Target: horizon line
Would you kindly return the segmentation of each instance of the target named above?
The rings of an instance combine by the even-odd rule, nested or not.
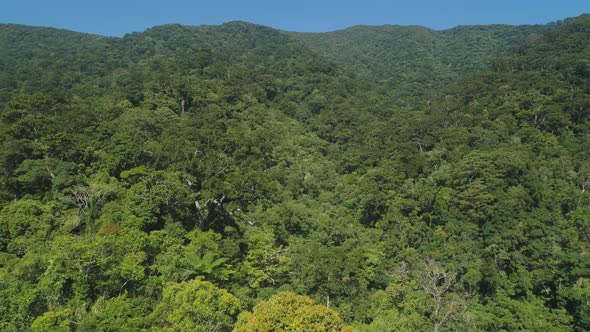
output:
[[[583,13],[579,15],[542,23],[511,24],[507,23],[493,23],[459,24],[446,28],[433,28],[425,25],[415,24],[397,24],[393,23],[377,24],[363,24],[361,23],[333,30],[321,31],[297,31],[289,30],[244,20],[230,20],[215,24],[186,24],[175,22],[156,24],[145,28],[139,31],[130,31],[120,35],[112,35],[88,32],[54,26],[36,25],[8,22],[0,22],[0,25],[10,25],[44,29],[52,29],[102,37],[109,38],[122,38],[128,35],[138,33],[144,33],[149,30],[157,27],[177,25],[187,27],[219,27],[227,24],[236,23],[244,23],[268,28],[283,32],[291,33],[312,34],[333,33],[346,30],[357,27],[417,27],[427,29],[433,31],[447,31],[462,27],[497,26],[509,26],[513,27],[524,26],[539,26],[557,24],[572,19],[586,15],[590,15],[589,13]]]

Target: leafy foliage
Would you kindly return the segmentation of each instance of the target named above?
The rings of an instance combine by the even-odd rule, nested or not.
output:
[[[414,331],[589,330],[590,156],[590,62],[590,16],[586,15],[545,26],[492,26],[462,27],[438,32],[416,27],[357,27],[329,34],[294,34],[242,22],[196,27],[165,25],[116,39],[52,29],[0,24],[0,331],[62,331],[309,330]]]
[[[315,304],[310,298],[289,292],[282,292],[274,295],[266,301],[259,303],[254,309],[252,313],[247,312],[240,315],[235,331],[273,331],[277,330],[284,331],[343,331],[342,322],[335,311],[320,305]]]

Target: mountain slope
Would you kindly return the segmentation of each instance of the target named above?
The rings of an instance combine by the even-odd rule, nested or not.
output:
[[[512,26],[498,25],[476,26],[462,26],[447,30],[437,31],[417,26],[387,26],[357,26],[338,31],[326,33],[291,33],[294,37],[302,41],[312,49],[355,73],[358,77],[375,84],[383,94],[391,95],[405,102],[410,97],[422,96],[429,91],[444,86],[464,74],[485,68],[497,55],[510,49],[530,44],[550,27],[546,26]]]
[[[397,113],[381,135],[389,136],[389,143],[379,147],[381,178],[372,185],[397,191],[389,199],[375,193],[372,209],[380,212],[373,216],[374,225],[385,233],[406,227],[405,238],[391,236],[387,241],[395,261],[412,260],[417,254],[452,263],[463,283],[440,304],[452,312],[464,305],[453,293],[470,298],[471,322],[464,321],[468,330],[532,330],[536,329],[584,331],[588,329],[588,290],[586,282],[590,276],[590,262],[588,258],[588,204],[590,200],[587,189],[590,100],[588,61],[590,54],[590,15],[584,15],[568,21],[545,34],[533,45],[504,54],[487,69],[465,77],[438,92],[431,102],[412,111]],[[391,316],[409,319],[412,311],[394,301],[385,305]],[[409,273],[409,279],[402,278],[388,287],[405,287],[414,278],[421,281],[422,275]],[[434,266],[429,269],[443,280],[455,280],[456,276]],[[375,331],[386,326],[387,319],[375,318]],[[414,225],[424,225],[420,235],[415,235],[416,228],[405,226],[404,222]],[[410,176],[403,181],[398,178],[400,169]],[[416,298],[406,295],[406,302]]]
[[[171,283],[202,277],[238,294],[244,308],[251,307],[261,293],[283,283],[292,263],[284,250],[292,236],[311,235],[322,243],[338,243],[358,232],[347,207],[337,207],[333,193],[341,178],[338,165],[327,156],[337,149],[332,142],[344,135],[333,127],[370,115],[359,113],[340,118],[336,116],[354,108],[358,85],[342,74],[339,68],[278,31],[237,21],[218,27],[163,26],[119,39],[104,38],[51,29],[10,26],[2,26],[3,68],[14,68],[2,72],[3,99],[0,116],[0,235],[1,330],[55,329],[54,323],[70,329],[75,325],[84,330],[97,330],[97,325],[117,326],[133,330],[166,324],[154,311],[164,288]],[[125,315],[155,313],[147,320],[115,323],[120,317],[112,314],[106,323],[104,313],[120,306]],[[320,120],[324,112],[330,112],[333,124]],[[36,262],[33,270],[23,271],[30,259]],[[312,257],[299,257],[299,263],[308,262]]]
[[[589,244],[589,100],[590,16],[586,15],[547,27],[465,27],[437,33],[423,28],[362,28],[358,49],[337,58],[301,41],[299,36],[244,22],[195,27],[168,25],[114,39],[59,30],[8,25],[0,26],[1,77],[0,122],[0,330],[13,331],[203,330],[216,326],[221,330],[254,325],[282,329],[285,323],[343,328],[341,319],[362,331],[590,330],[588,281],[590,277]],[[406,73],[413,85],[370,81],[376,72],[364,62]],[[370,38],[382,41],[366,46],[367,57],[346,62]],[[529,38],[531,31],[546,30],[542,36]],[[379,60],[395,54],[396,61]],[[425,93],[430,97],[413,102]]]

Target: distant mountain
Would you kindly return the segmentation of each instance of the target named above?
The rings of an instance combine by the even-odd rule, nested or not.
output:
[[[133,33],[121,38],[104,37],[63,30],[12,25],[0,25],[0,68],[5,68],[0,77],[2,85],[14,88],[17,83],[9,77],[35,76],[36,80],[28,80],[29,90],[47,90],[52,86],[47,81],[58,82],[61,89],[72,87],[85,77],[104,77],[117,69],[156,56],[169,55],[180,56],[173,52],[214,51],[216,57],[244,61],[248,61],[247,57],[265,61],[273,61],[269,56],[276,52],[275,57],[314,52],[325,58],[322,66],[327,66],[327,60],[336,64],[356,77],[372,84],[383,94],[402,100],[423,95],[428,91],[441,87],[462,75],[483,68],[499,54],[510,49],[531,44],[551,26],[509,26],[499,25],[477,26],[463,26],[447,30],[438,31],[416,26],[357,26],[339,31],[324,33],[301,33],[281,32],[270,28],[243,22],[232,22],[219,26],[193,26],[169,25],[152,28],[140,33]],[[258,68],[271,64],[257,63]],[[93,90],[80,87],[79,92]],[[68,77],[64,77],[63,71],[68,71]],[[108,81],[98,85],[103,87]]]
[[[285,79],[304,70],[334,73],[336,69],[327,61],[307,50],[305,46],[288,36],[270,28],[241,22],[233,22],[218,26],[189,27],[177,25],[162,26],[127,35],[123,38],[110,38],[56,29],[11,25],[0,25],[0,88],[3,93],[42,91],[71,91],[81,95],[104,93],[114,86],[113,76],[129,70],[137,72],[138,65],[165,60],[172,63],[185,75],[191,70],[204,70],[211,75],[232,75],[230,68],[238,71],[246,65],[248,71],[280,73]],[[305,65],[316,66],[307,68],[287,65],[287,61],[301,60]]]
[[[416,97],[443,86],[463,75],[484,68],[499,54],[514,48],[530,45],[552,26],[544,25],[526,26],[491,25],[471,26],[461,26],[451,29],[438,31],[418,26],[406,26],[386,25],[384,26],[356,26],[339,31],[324,33],[291,33],[289,34],[302,41],[313,50],[353,72],[357,77],[373,84],[383,93],[407,101],[409,97]]]

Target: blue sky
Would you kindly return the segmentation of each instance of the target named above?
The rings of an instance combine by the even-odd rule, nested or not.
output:
[[[590,12],[590,0],[412,0],[406,1],[388,0],[366,0],[362,1],[332,0],[323,1],[317,0],[282,1],[278,0],[222,0],[214,1],[180,0],[1,0],[0,23],[15,23],[42,26],[49,26],[105,35],[121,36],[129,32],[142,31],[149,27],[169,23],[178,23],[190,25],[217,24],[234,20],[242,20],[286,30],[312,32],[331,31],[359,24],[372,25],[392,24],[411,25],[422,25],[437,29],[449,28],[461,24],[488,24],[492,23],[521,24],[545,23]]]

